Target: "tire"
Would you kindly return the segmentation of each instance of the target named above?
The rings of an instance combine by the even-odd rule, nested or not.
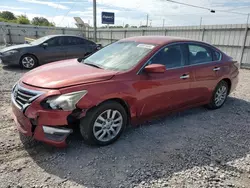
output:
[[[210,102],[206,107],[210,109],[217,109],[222,107],[226,101],[227,97],[229,93],[229,87],[227,82],[223,80],[219,82],[214,91],[213,94],[212,98]],[[221,90],[222,94],[221,92],[222,101],[218,102],[218,94]]]
[[[29,54],[22,56],[20,60],[20,66],[23,68],[28,69],[32,69],[36,67],[37,65],[38,67],[38,61],[36,57],[32,55],[27,55]]]
[[[112,143],[118,139],[121,135],[123,131],[127,124],[127,114],[125,110],[122,105],[114,101],[110,101],[104,103],[97,107],[89,111],[86,116],[80,120],[80,131],[82,136],[88,145],[98,145],[103,146],[108,145]],[[115,114],[113,119],[112,119],[113,114]]]

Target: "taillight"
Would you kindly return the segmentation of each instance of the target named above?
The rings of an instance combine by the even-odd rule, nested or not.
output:
[[[240,68],[240,64],[236,61],[232,61],[235,67],[238,69]]]

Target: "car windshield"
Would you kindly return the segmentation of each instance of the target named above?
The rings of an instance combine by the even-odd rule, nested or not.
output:
[[[35,45],[36,45],[40,44],[44,42],[50,38],[49,36],[44,36],[46,37],[42,37],[38,39],[31,42],[30,44]]]
[[[83,61],[83,63],[90,64],[97,66],[104,69],[108,69],[115,70],[124,71],[132,68],[155,47],[155,45],[149,44],[145,44],[134,42],[117,42],[115,43],[110,45],[104,48],[90,56]]]

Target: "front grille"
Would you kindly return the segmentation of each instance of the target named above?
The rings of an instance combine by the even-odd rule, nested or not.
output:
[[[31,90],[21,87],[17,84],[13,90],[13,97],[15,101],[21,108],[26,104],[28,104],[34,100],[42,94],[41,92]]]

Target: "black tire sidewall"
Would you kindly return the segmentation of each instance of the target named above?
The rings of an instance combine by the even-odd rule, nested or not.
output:
[[[222,80],[222,81],[218,83],[213,93],[212,99],[210,104],[209,105],[210,108],[213,109],[217,109],[223,106],[227,99],[228,94],[229,90],[228,92],[229,89],[228,84],[227,82]],[[217,106],[215,103],[215,99],[216,93],[220,87],[221,87],[224,86],[227,88],[227,93],[226,97],[224,101],[221,105]]]
[[[121,135],[125,128],[127,124],[127,114],[123,106],[116,102],[110,101],[112,102],[107,102],[93,109],[89,112],[87,114],[81,121],[80,126],[80,130],[83,137],[85,141],[87,141],[88,144],[95,145],[99,145],[103,146],[108,145],[112,143],[118,139]],[[119,133],[111,140],[106,142],[103,142],[96,139],[93,132],[93,127],[96,120],[99,115],[108,109],[117,110],[120,112],[123,118],[123,123]]]
[[[20,66],[25,69],[29,70],[34,68],[37,67],[38,63],[38,62],[35,56],[31,55],[23,55],[20,60]],[[25,57],[29,57],[33,59],[35,63],[34,62],[34,66],[30,68],[25,68],[27,67],[23,66],[22,61]]]

